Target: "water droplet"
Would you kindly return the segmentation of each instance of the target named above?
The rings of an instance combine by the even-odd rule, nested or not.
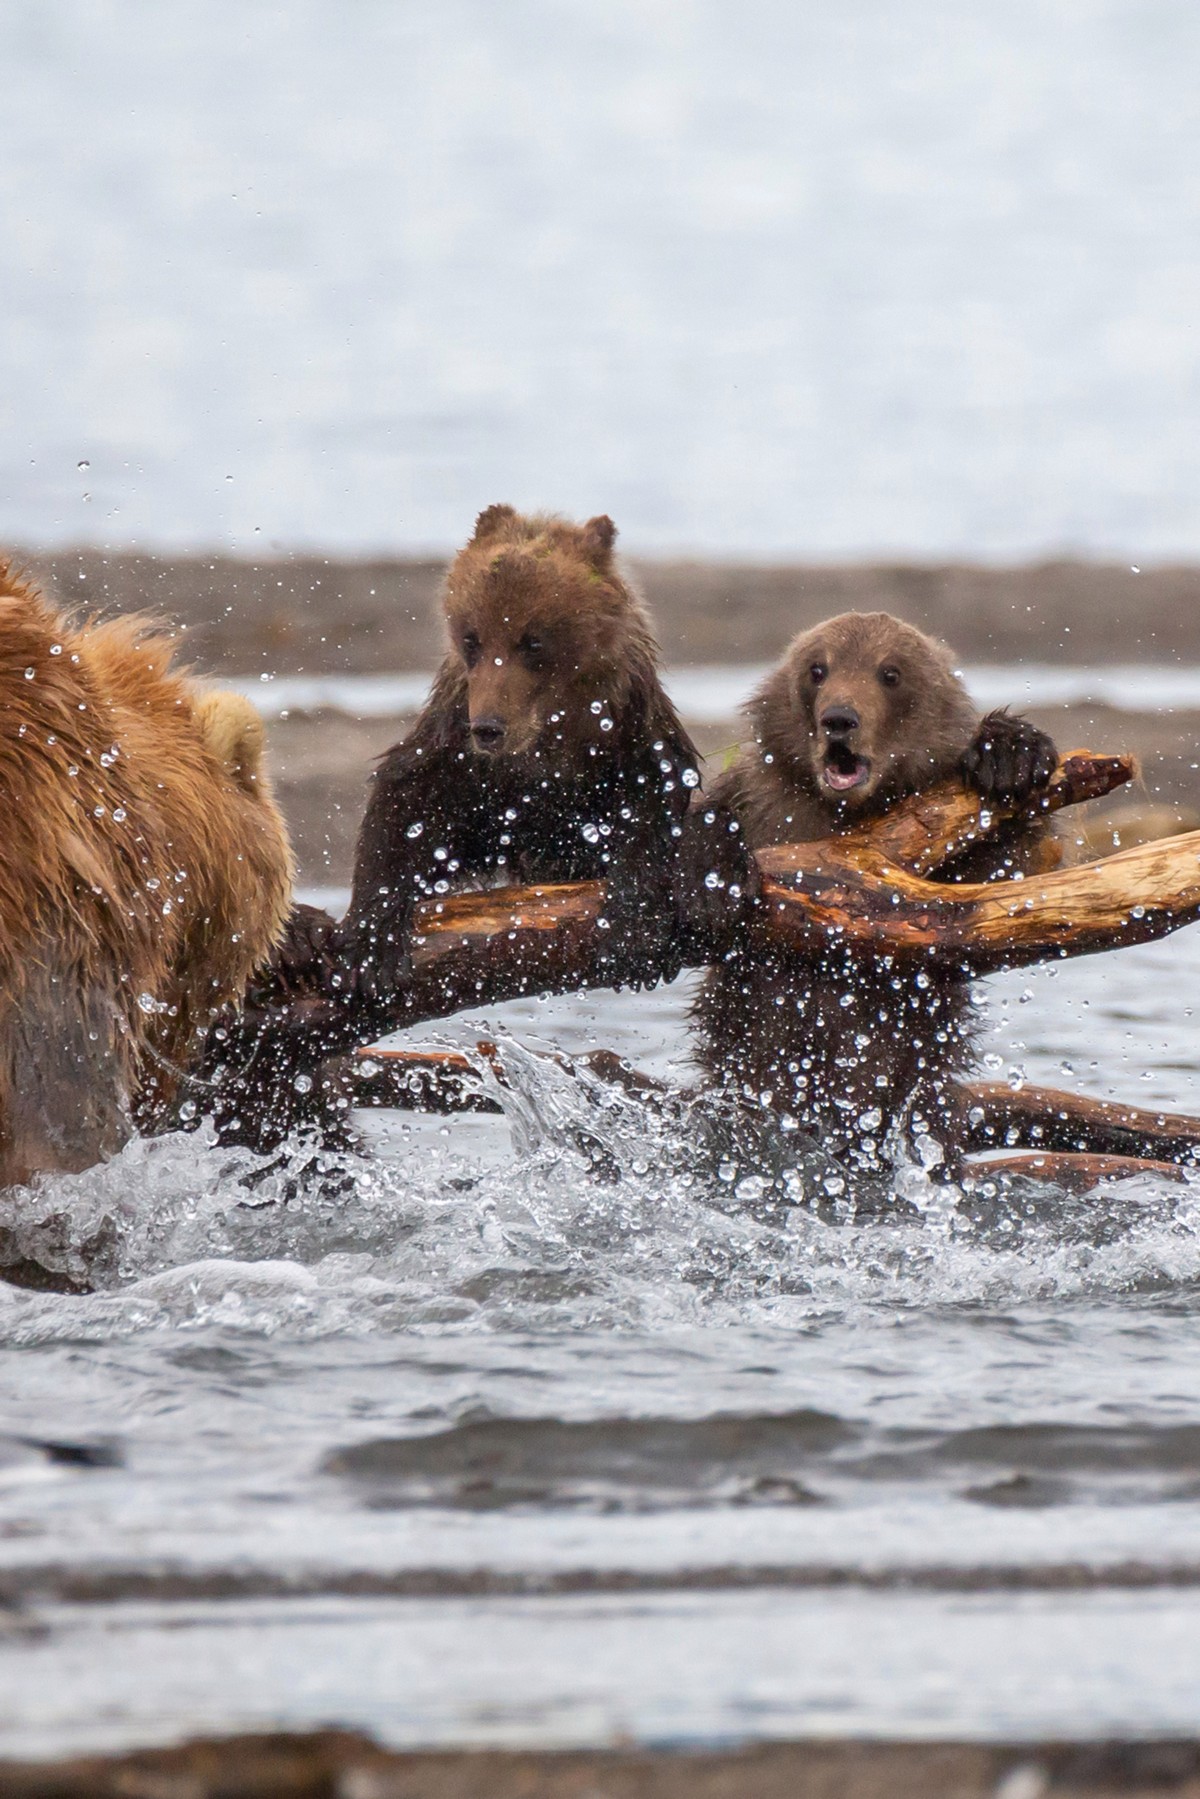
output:
[[[922,1135],[916,1139],[915,1146],[917,1156],[923,1168],[928,1172],[939,1166],[944,1158],[943,1147],[932,1136]]]
[[[422,835],[424,828],[423,823],[418,821],[410,825],[406,831],[406,837],[410,840],[414,840],[418,838]]]
[[[28,681],[32,681],[35,677],[35,669],[32,667],[27,667],[24,672],[24,678]]]

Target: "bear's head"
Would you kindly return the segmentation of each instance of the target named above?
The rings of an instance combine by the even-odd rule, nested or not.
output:
[[[974,730],[976,714],[946,647],[909,624],[886,613],[849,613],[830,619],[797,638],[754,702],[756,734],[763,757],[775,765],[779,774],[839,812],[864,813],[887,804],[901,793],[919,791],[953,771]]]
[[[496,505],[480,513],[472,538],[451,565],[443,595],[452,657],[464,675],[471,747],[482,756],[521,756],[554,742],[577,742],[610,730],[652,651],[645,615],[613,565],[616,527],[602,514],[579,526],[552,517],[519,515],[512,507]]]

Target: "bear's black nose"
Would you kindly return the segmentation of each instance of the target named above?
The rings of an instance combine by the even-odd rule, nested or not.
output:
[[[486,716],[471,722],[471,733],[477,747],[487,750],[494,750],[500,746],[506,733],[506,726],[503,720],[495,716]]]
[[[821,719],[821,726],[829,737],[846,737],[860,726],[860,719],[854,708],[848,705],[836,705],[823,712]]]

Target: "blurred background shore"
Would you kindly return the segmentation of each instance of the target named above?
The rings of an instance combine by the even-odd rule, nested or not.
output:
[[[971,1799],[1163,1799],[1193,1799],[1200,1791],[1200,1746],[1190,1742],[1005,1744],[830,1741],[733,1746],[713,1751],[655,1751],[616,1747],[606,1751],[391,1753],[353,1732],[325,1731],[306,1735],[255,1736],[198,1742],[115,1757],[89,1757],[57,1764],[0,1764],[0,1799],[131,1799],[431,1799]]]
[[[703,755],[718,758],[739,738],[738,706],[794,633],[838,611],[883,609],[897,613],[950,643],[981,706],[1005,703],[1034,717],[1064,746],[1131,752],[1141,761],[1142,781],[1095,816],[1097,838],[1111,821],[1119,837],[1200,825],[1200,566],[1147,567],[1068,560],[996,567],[956,563],[856,563],[821,565],[665,560],[629,563],[655,614],[670,684]],[[148,610],[181,629],[187,657],[200,669],[249,691],[267,716],[274,776],[296,843],[303,883],[345,886],[369,768],[406,729],[442,649],[437,594],[446,563],[438,559],[301,557],[256,562],[216,556],[158,557],[86,550],[45,554],[24,550],[14,558],[69,604],[88,610]]]

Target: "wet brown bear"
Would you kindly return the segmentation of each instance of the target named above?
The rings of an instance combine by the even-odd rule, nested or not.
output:
[[[22,1182],[39,1172],[81,1169],[119,1148],[131,1130],[130,1109],[153,1098],[147,1088],[165,1079],[218,1008],[240,998],[251,969],[270,951],[287,911],[292,869],[285,831],[262,770],[262,727],[250,704],[236,695],[205,692],[171,665],[170,643],[136,619],[77,626],[0,564],[0,789],[5,804],[0,850],[0,1186]]]
[[[656,648],[647,614],[614,562],[615,526],[603,515],[578,525],[496,504],[479,515],[473,536],[450,567],[443,595],[450,648],[410,735],[385,756],[376,774],[358,842],[350,910],[336,941],[352,987],[361,997],[385,994],[404,978],[414,906],[430,895],[477,885],[604,878],[608,927],[604,978],[615,984],[673,976],[686,946],[680,849],[690,799],[698,784],[698,757],[658,679]],[[728,817],[709,808],[688,826],[689,845],[698,834],[712,840],[711,860],[736,875],[746,870],[745,853]]]
[[[1025,799],[1047,783],[1057,760],[1052,741],[1032,724],[999,711],[980,720],[944,646],[887,613],[837,616],[798,638],[746,708],[753,734],[713,790],[739,816],[751,847],[824,838],[879,815],[897,800],[959,773],[984,796]],[[835,944],[820,962],[731,960],[709,972],[696,1007],[700,1059],[710,1075],[753,1102],[794,1118],[857,1167],[876,1168],[888,1161],[888,1137],[899,1123],[920,1140],[924,1159],[936,1158],[938,1139],[951,1160],[957,1125],[954,1081],[971,1060],[971,995],[967,980],[860,959]],[[1054,862],[1047,823],[1031,819],[961,860],[944,878],[981,880]]]

